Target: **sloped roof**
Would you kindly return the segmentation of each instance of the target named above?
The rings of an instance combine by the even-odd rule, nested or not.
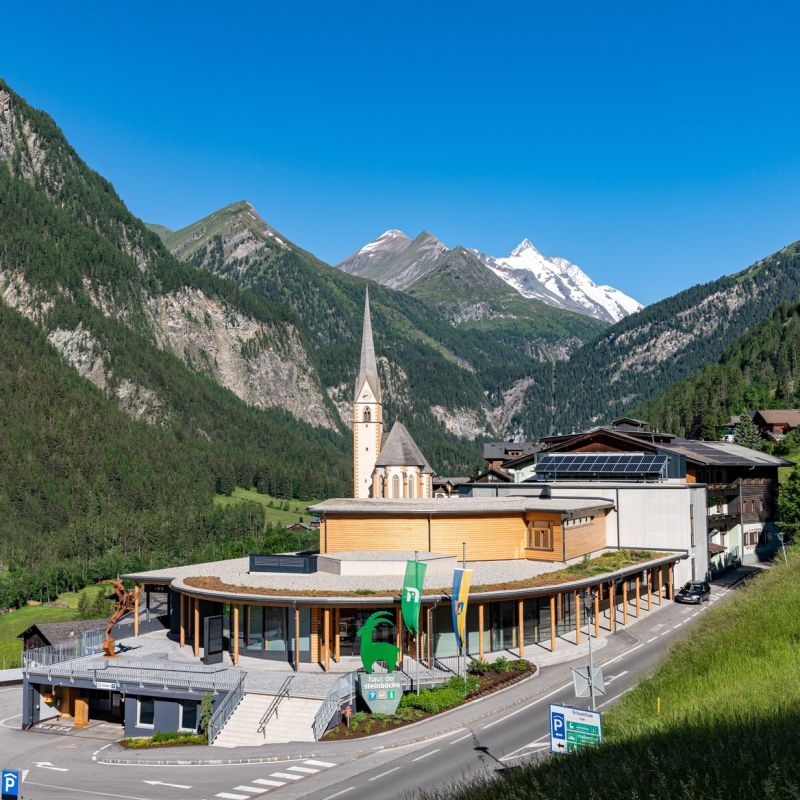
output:
[[[781,424],[785,423],[792,427],[800,427],[800,409],[765,409],[754,412],[763,419],[766,424]]]
[[[519,456],[512,456],[515,458],[537,452],[544,447],[538,442],[518,442],[505,441],[501,442],[488,442],[483,444],[483,456],[485,460],[506,460],[510,458],[509,452],[519,453]]]
[[[406,428],[401,422],[395,422],[383,445],[375,465],[380,467],[399,466],[417,466],[421,468],[422,473],[433,474],[433,470]]]
[[[360,366],[355,388],[355,398],[357,402],[360,391],[366,381],[369,385],[377,402],[381,402],[381,390],[377,367],[372,330],[369,300],[369,291],[367,286],[365,299]]]
[[[107,619],[102,619],[78,620],[62,622],[38,623],[31,626],[16,637],[23,638],[37,630],[44,639],[52,645],[78,639],[84,631],[102,629],[107,625]]]
[[[701,441],[676,438],[669,445],[661,448],[664,452],[673,452],[683,455],[688,459],[702,465],[717,466],[764,466],[771,467],[792,466],[793,462],[731,442],[707,441]]]

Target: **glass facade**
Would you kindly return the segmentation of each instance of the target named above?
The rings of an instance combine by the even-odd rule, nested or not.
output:
[[[267,658],[290,661],[294,661],[295,647],[295,636],[299,638],[300,661],[310,662],[311,640],[311,613],[309,608],[299,608],[300,630],[295,632],[295,613],[293,608],[241,605],[240,612],[239,650],[243,656]],[[232,632],[231,612],[229,607],[226,614],[226,629]]]

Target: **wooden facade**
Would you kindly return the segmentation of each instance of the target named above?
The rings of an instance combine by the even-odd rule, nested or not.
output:
[[[598,551],[606,547],[605,510],[588,513],[586,524],[565,527],[562,515],[554,512],[516,513],[471,516],[455,515],[406,516],[400,515],[327,515],[322,523],[321,552],[326,553],[367,550],[437,552],[461,558],[463,542],[468,542],[468,557],[470,561],[525,559],[541,561],[564,561]],[[529,534],[536,526],[549,528],[552,535],[538,548]]]

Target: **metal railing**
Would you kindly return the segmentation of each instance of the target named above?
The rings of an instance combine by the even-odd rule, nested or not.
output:
[[[447,672],[462,677],[466,674],[468,663],[471,659],[465,655],[456,655],[452,656],[433,657],[434,666],[439,670]]]
[[[228,721],[243,698],[246,673],[242,672],[236,685],[232,688],[221,702],[213,714],[209,721],[207,730],[208,744],[211,745],[218,736]]]
[[[23,668],[48,666],[70,660],[99,654],[102,650],[104,634],[104,629],[84,631],[79,638],[75,640],[28,650],[22,652],[22,664]]]
[[[289,697],[289,688],[295,676],[290,674],[284,681],[267,710],[262,717],[257,728],[257,733],[262,733],[265,737],[265,729],[267,724],[273,715],[277,715],[278,708],[282,700]]]
[[[312,727],[314,732],[315,740],[319,740],[326,731],[331,720],[339,711],[343,703],[351,700],[355,697],[356,689],[357,672],[350,672],[341,676],[331,687],[315,717]]]

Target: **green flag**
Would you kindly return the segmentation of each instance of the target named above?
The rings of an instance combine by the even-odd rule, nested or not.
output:
[[[402,593],[401,607],[403,620],[406,627],[412,634],[417,635],[420,608],[426,569],[426,563],[417,561],[409,560],[407,564]]]

